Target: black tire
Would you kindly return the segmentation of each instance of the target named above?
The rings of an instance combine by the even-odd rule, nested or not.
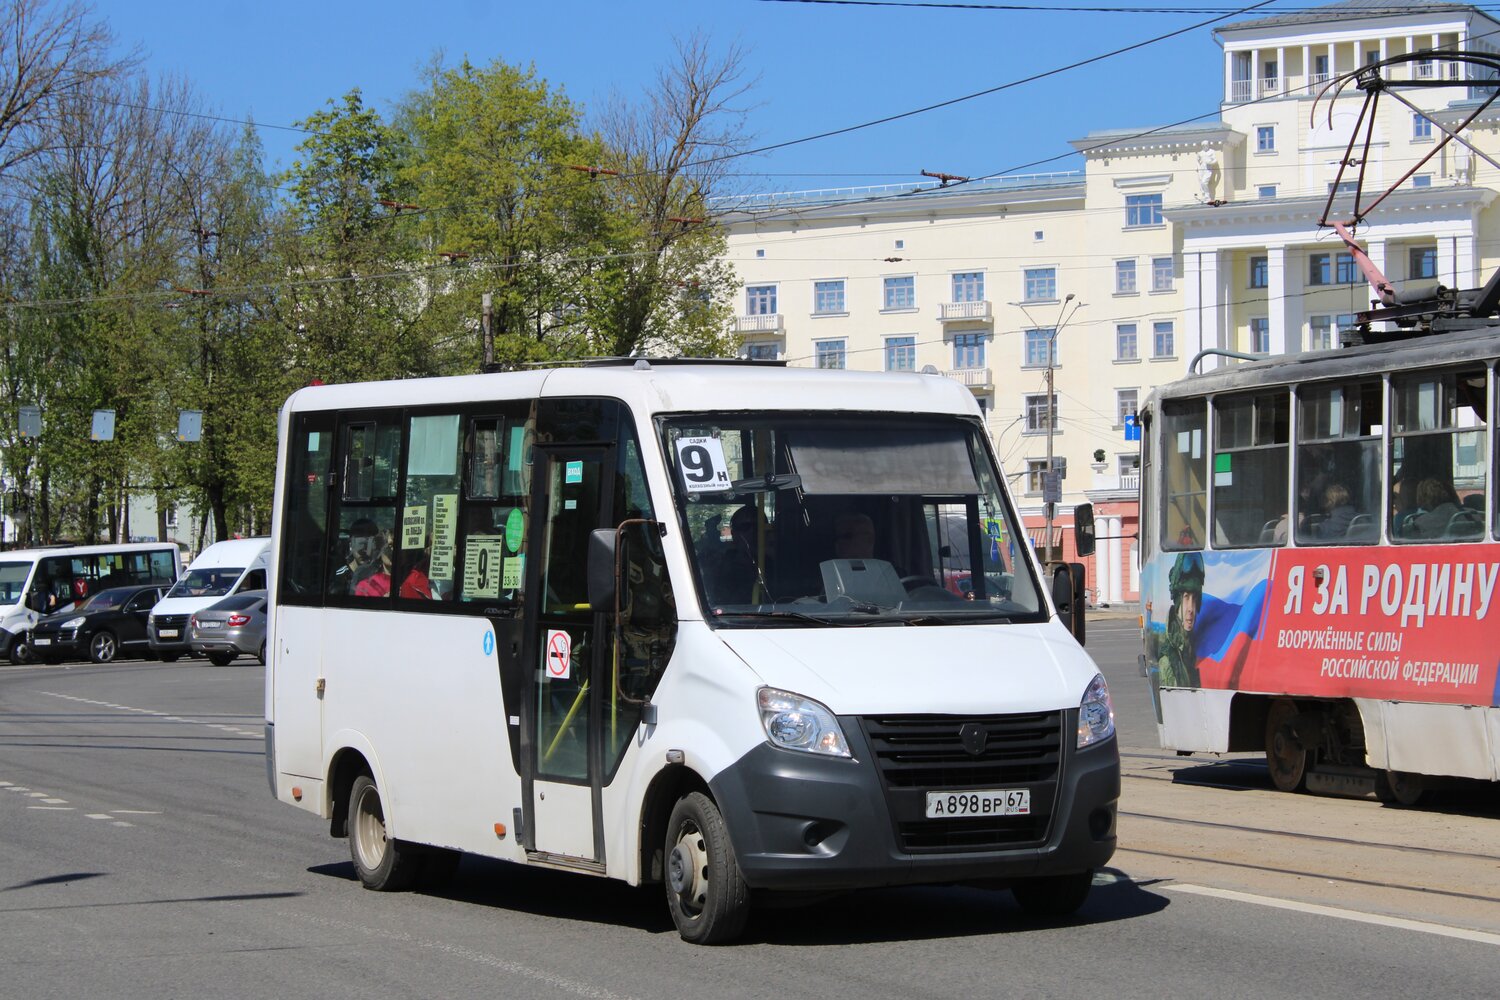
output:
[[[181,653],[170,653],[164,652],[159,654],[159,659],[165,663],[175,663],[180,657]]]
[[[266,663],[266,645],[263,639],[257,654],[260,665],[264,666]]]
[[[207,658],[212,665],[222,667],[228,666],[234,658],[234,654],[224,653],[208,653]]]
[[[119,651],[118,643],[115,635],[109,629],[102,629],[91,637],[89,641],[89,657],[92,662],[98,664],[109,663],[115,659]]]
[[[1268,769],[1272,783],[1279,791],[1296,792],[1304,789],[1309,755],[1294,731],[1294,722],[1298,713],[1297,705],[1289,699],[1281,698],[1271,704],[1267,717],[1265,741]]]
[[[31,646],[29,633],[20,633],[13,639],[9,653],[10,662],[15,665],[23,665],[34,662],[34,652]]]
[[[1419,806],[1426,798],[1429,790],[1422,775],[1416,773],[1384,770],[1377,773],[1376,780],[1376,793],[1379,800],[1388,804],[1409,807]]]
[[[1030,879],[1015,883],[1010,890],[1013,896],[1024,912],[1031,916],[1052,919],[1071,916],[1083,905],[1091,889],[1093,877],[1092,869],[1084,872]]]
[[[365,888],[376,891],[402,891],[408,889],[422,872],[424,857],[419,849],[387,837],[381,796],[374,780],[367,775],[359,775],[352,785],[348,801],[347,827],[351,856],[357,875]]]
[[[750,913],[750,894],[742,876],[722,817],[711,798],[695,791],[678,800],[669,819],[665,844],[666,861],[665,886],[669,910],[681,937],[692,944],[716,944],[730,941],[741,935]]]

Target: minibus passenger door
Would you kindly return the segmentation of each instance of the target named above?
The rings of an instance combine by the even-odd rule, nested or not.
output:
[[[523,793],[528,809],[523,829],[523,842],[528,851],[557,860],[602,864],[600,688],[606,681],[603,656],[608,644],[608,617],[590,608],[587,583],[588,545],[591,531],[603,525],[612,493],[612,452],[602,448],[546,448],[536,448],[531,551],[537,553],[527,586],[525,662],[531,665],[524,690],[522,729]]]

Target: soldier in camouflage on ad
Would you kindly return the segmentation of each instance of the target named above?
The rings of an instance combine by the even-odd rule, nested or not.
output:
[[[1158,644],[1158,685],[1162,687],[1197,687],[1200,683],[1195,646],[1194,631],[1201,608],[1204,582],[1204,562],[1200,552],[1187,552],[1179,555],[1170,571],[1168,580],[1172,606],[1169,612],[1165,632]]]

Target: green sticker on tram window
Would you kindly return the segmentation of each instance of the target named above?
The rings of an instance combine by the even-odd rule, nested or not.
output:
[[[523,511],[519,508],[513,508],[507,517],[505,525],[505,540],[508,550],[512,553],[518,552],[523,540],[525,520]]]
[[[568,461],[565,466],[565,484],[577,484],[582,482],[583,476],[583,465],[582,461]]]
[[[1220,453],[1215,455],[1214,469],[1215,473],[1228,473],[1232,471],[1231,461],[1233,456],[1228,453]]]

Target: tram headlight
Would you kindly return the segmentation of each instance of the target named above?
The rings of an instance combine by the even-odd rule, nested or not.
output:
[[[1078,724],[1077,745],[1080,749],[1105,740],[1115,733],[1114,713],[1106,681],[1102,675],[1097,674],[1088,686],[1081,701]]]
[[[850,756],[847,743],[837,720],[824,705],[800,695],[772,688],[760,688],[757,694],[760,716],[769,742],[781,748],[846,758]]]

